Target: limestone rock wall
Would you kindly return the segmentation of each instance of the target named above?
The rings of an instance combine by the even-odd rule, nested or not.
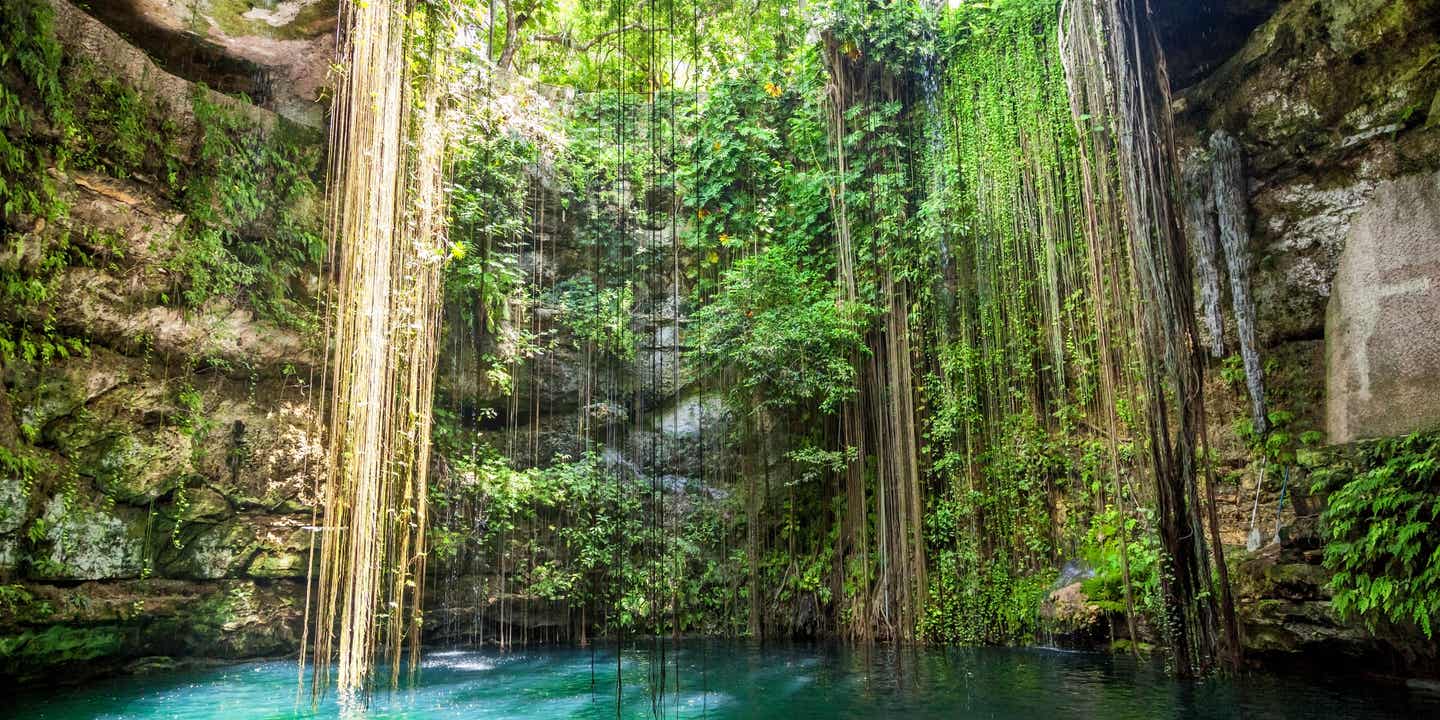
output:
[[[336,0],[127,0],[93,3],[86,11],[127,38],[129,44],[160,60],[167,70],[189,81],[199,81],[225,92],[249,97],[259,107],[271,110],[293,121],[318,126],[323,122],[324,107],[319,102],[334,49],[334,36],[338,4]]]
[[[1200,160],[1212,134],[1221,129],[1238,137],[1244,158],[1251,223],[1252,280],[1268,407],[1277,428],[1264,448],[1247,432],[1248,402],[1237,358],[1213,364],[1208,374],[1209,437],[1221,463],[1221,519],[1227,545],[1238,548],[1258,540],[1258,551],[1238,556],[1234,572],[1247,646],[1259,656],[1290,663],[1303,656],[1369,658],[1379,671],[1404,672],[1408,650],[1334,615],[1324,586],[1330,576],[1318,562],[1316,524],[1325,499],[1308,496],[1313,472],[1327,466],[1327,445],[1436,428],[1436,324],[1440,314],[1440,294],[1433,290],[1440,236],[1440,193],[1435,174],[1440,168],[1440,3],[1435,0],[1288,0],[1281,2],[1232,57],[1179,92],[1175,99],[1182,156]],[[1225,354],[1239,353],[1234,318],[1226,317]]]
[[[1440,3],[1431,0],[1290,0],[1252,34],[1244,48],[1204,81],[1185,91],[1176,101],[1187,144],[1199,145],[1213,129],[1223,128],[1237,135],[1245,153],[1254,216],[1252,246],[1259,270],[1255,291],[1264,343],[1322,338],[1331,283],[1353,218],[1369,202],[1378,183],[1440,167],[1440,73],[1435,72],[1440,53]]]
[[[1440,427],[1440,287],[1440,174],[1411,176],[1378,184],[1371,200],[1353,221],[1336,270],[1327,311],[1327,428],[1333,442],[1347,442],[1358,439],[1402,435],[1419,428]]]
[[[231,659],[289,653],[298,645],[314,476],[320,461],[307,387],[317,347],[307,333],[261,318],[242,296],[214,297],[197,306],[174,299],[176,259],[190,241],[176,183],[140,170],[122,178],[54,163],[45,169],[62,213],[50,219],[6,213],[0,267],[7,279],[44,284],[46,301],[0,306],[6,341],[21,338],[0,361],[0,682],[79,680],[93,673],[169,663],[171,658]],[[54,0],[55,31],[67,64],[101,68],[163,116],[175,141],[168,157],[145,161],[183,173],[194,160],[199,128],[191,106],[196,87],[161,68],[102,24],[62,0]],[[278,126],[273,113],[211,92],[208,97],[266,129]],[[62,356],[26,343],[24,337],[65,337],[78,343]],[[12,74],[3,79],[28,102],[34,100]],[[19,140],[45,144],[40,132]]]

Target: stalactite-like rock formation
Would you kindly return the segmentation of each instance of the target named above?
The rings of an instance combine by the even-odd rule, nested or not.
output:
[[[1239,143],[1230,133],[1220,129],[1209,139],[1212,162],[1214,206],[1230,284],[1232,304],[1252,408],[1252,420],[1255,433],[1264,433],[1267,429],[1264,393],[1264,372],[1257,345],[1254,301],[1251,296],[1251,267],[1249,249],[1250,236],[1246,186]]]
[[[1183,174],[1183,183],[1185,198],[1185,223],[1194,258],[1196,281],[1199,285],[1202,309],[1201,319],[1204,323],[1211,356],[1218,358],[1224,356],[1224,329],[1221,298],[1219,230],[1214,213],[1213,175],[1208,155],[1201,154],[1186,164]]]
[[[330,661],[338,661],[332,678],[343,703],[355,702],[373,683],[374,664],[381,654],[389,664],[392,685],[398,681],[403,645],[409,640],[412,670],[418,658],[421,587],[425,572],[426,503],[433,379],[442,267],[445,256],[442,122],[439,117],[445,57],[414,46],[415,23],[427,20],[406,0],[345,3],[341,11],[342,40],[331,130],[328,233],[332,278],[327,399],[327,457],[320,549],[311,571],[317,587],[311,602],[315,689],[318,694],[332,681]]]

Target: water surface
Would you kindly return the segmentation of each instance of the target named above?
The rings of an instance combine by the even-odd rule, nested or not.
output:
[[[664,664],[655,646],[643,645],[622,653],[619,718],[736,718],[807,720],[814,718],[1018,718],[1108,720],[1171,718],[1322,718],[1326,720],[1440,717],[1440,700],[1398,689],[1285,677],[1251,676],[1184,685],[1167,677],[1162,668],[1126,657],[1034,649],[862,649],[821,646],[765,647],[699,642],[664,646]],[[508,719],[617,718],[617,669],[614,648],[430,652],[415,688],[376,695],[365,717],[381,719]],[[111,679],[79,688],[21,695],[0,712],[37,720],[125,720],[225,718],[235,720],[338,717],[333,697],[314,709],[307,700],[296,704],[296,666],[290,662],[263,662],[208,670]]]

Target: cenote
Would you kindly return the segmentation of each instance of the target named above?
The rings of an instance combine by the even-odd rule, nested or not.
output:
[[[727,643],[686,642],[667,650],[663,694],[659,692],[659,656],[653,648],[627,650],[622,663],[621,709],[616,710],[616,671],[614,649],[542,649],[511,652],[441,651],[427,653],[415,687],[374,695],[366,717],[421,720],[448,718],[766,718],[804,720],[811,718],[1067,718],[1105,720],[1172,718],[1334,718],[1338,720],[1430,716],[1440,711],[1440,698],[1349,683],[1322,683],[1290,678],[1249,676],[1192,683],[1178,682],[1161,667],[1124,656],[1039,649],[982,649],[918,650],[801,645],[767,649]],[[143,678],[105,681],[84,689],[18,697],[11,705],[12,716],[49,720],[143,720],[151,718],[233,718],[237,720],[335,716],[334,697],[312,710],[307,697],[296,709],[294,663],[262,662]]]
[[[1440,610],[1440,0],[0,0],[0,697],[0,713],[25,718],[1136,718],[1439,717]]]

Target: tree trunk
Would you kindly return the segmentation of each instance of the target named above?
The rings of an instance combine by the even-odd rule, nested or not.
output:
[[[511,70],[518,48],[518,32],[528,18],[529,14],[515,9],[511,0],[504,0],[506,21],[504,43],[501,53],[496,63],[498,70]]]

